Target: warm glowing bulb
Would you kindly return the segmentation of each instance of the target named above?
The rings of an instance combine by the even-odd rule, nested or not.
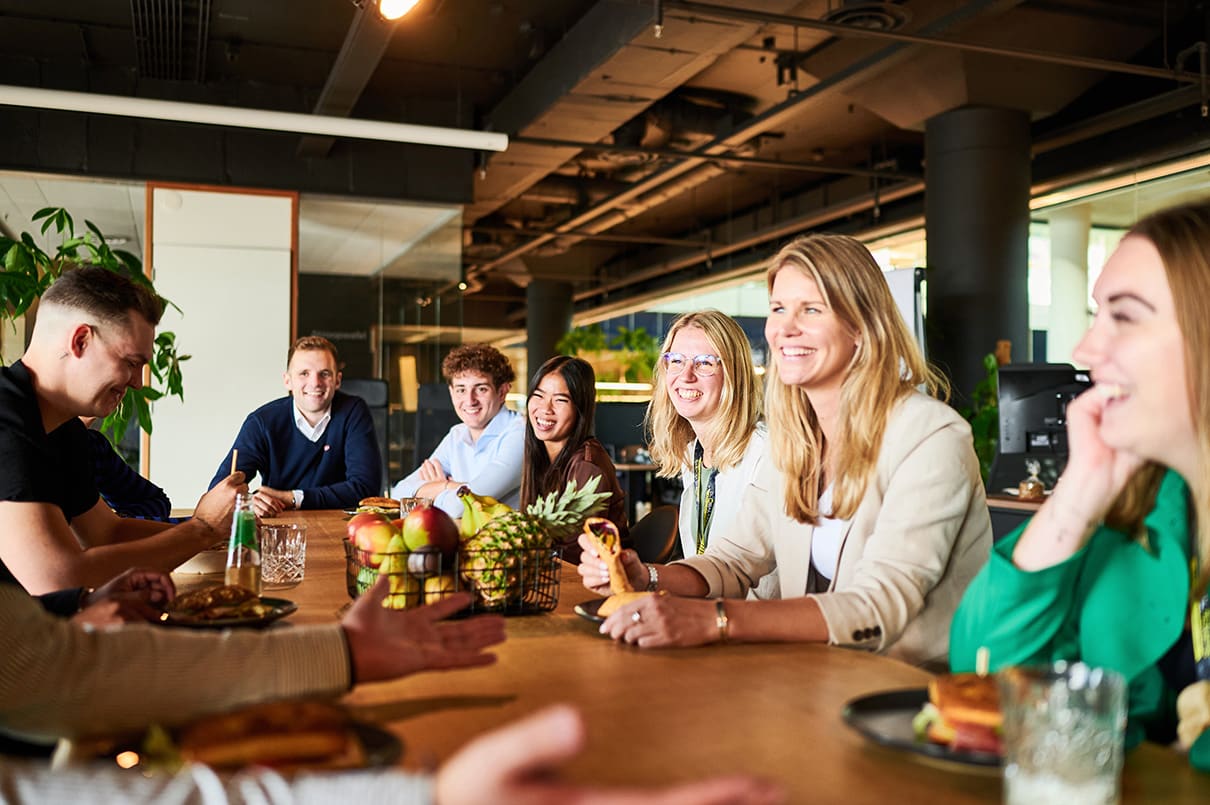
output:
[[[404,16],[414,8],[420,0],[378,0],[379,13],[384,20],[394,21]]]
[[[124,751],[117,754],[115,758],[117,765],[124,769],[129,769],[139,764],[140,758],[136,752],[132,751]]]

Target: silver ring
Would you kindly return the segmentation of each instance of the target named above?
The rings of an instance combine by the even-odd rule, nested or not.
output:
[[[631,617],[632,622],[637,623],[641,622],[641,614],[639,611],[635,611]]]

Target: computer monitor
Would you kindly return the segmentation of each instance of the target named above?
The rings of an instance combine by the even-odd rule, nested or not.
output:
[[[1011,364],[1000,367],[998,375],[998,406],[999,438],[997,455],[989,476],[988,489],[993,493],[1015,487],[1029,475],[1025,465],[1028,460],[1037,460],[1041,469],[1039,476],[1048,489],[1053,487],[1067,460],[1066,409],[1071,400],[1090,387],[1091,383],[1087,370],[1078,370],[1069,364],[1039,364]]]
[[[644,402],[600,402],[596,405],[595,424],[596,436],[610,453],[616,463],[625,463],[624,459],[632,460],[632,456],[622,456],[624,448],[644,445],[643,419],[649,405]]]

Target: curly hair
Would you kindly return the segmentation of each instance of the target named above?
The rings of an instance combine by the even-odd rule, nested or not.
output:
[[[455,377],[467,373],[481,374],[490,378],[493,385],[497,388],[505,384],[511,384],[516,378],[514,369],[508,358],[496,348],[487,344],[473,343],[460,346],[448,352],[442,363],[442,374],[448,384],[452,384]]]

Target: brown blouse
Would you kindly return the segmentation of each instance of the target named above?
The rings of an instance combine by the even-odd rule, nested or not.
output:
[[[606,508],[596,516],[606,517],[616,525],[626,546],[630,545],[625,495],[618,481],[616,470],[602,444],[595,438],[588,439],[572,458],[563,479],[563,485],[574,478],[579,488],[594,477],[601,477],[597,491],[608,491],[613,494],[606,502]],[[563,559],[573,564],[578,563],[581,549],[575,540],[564,546]]]

